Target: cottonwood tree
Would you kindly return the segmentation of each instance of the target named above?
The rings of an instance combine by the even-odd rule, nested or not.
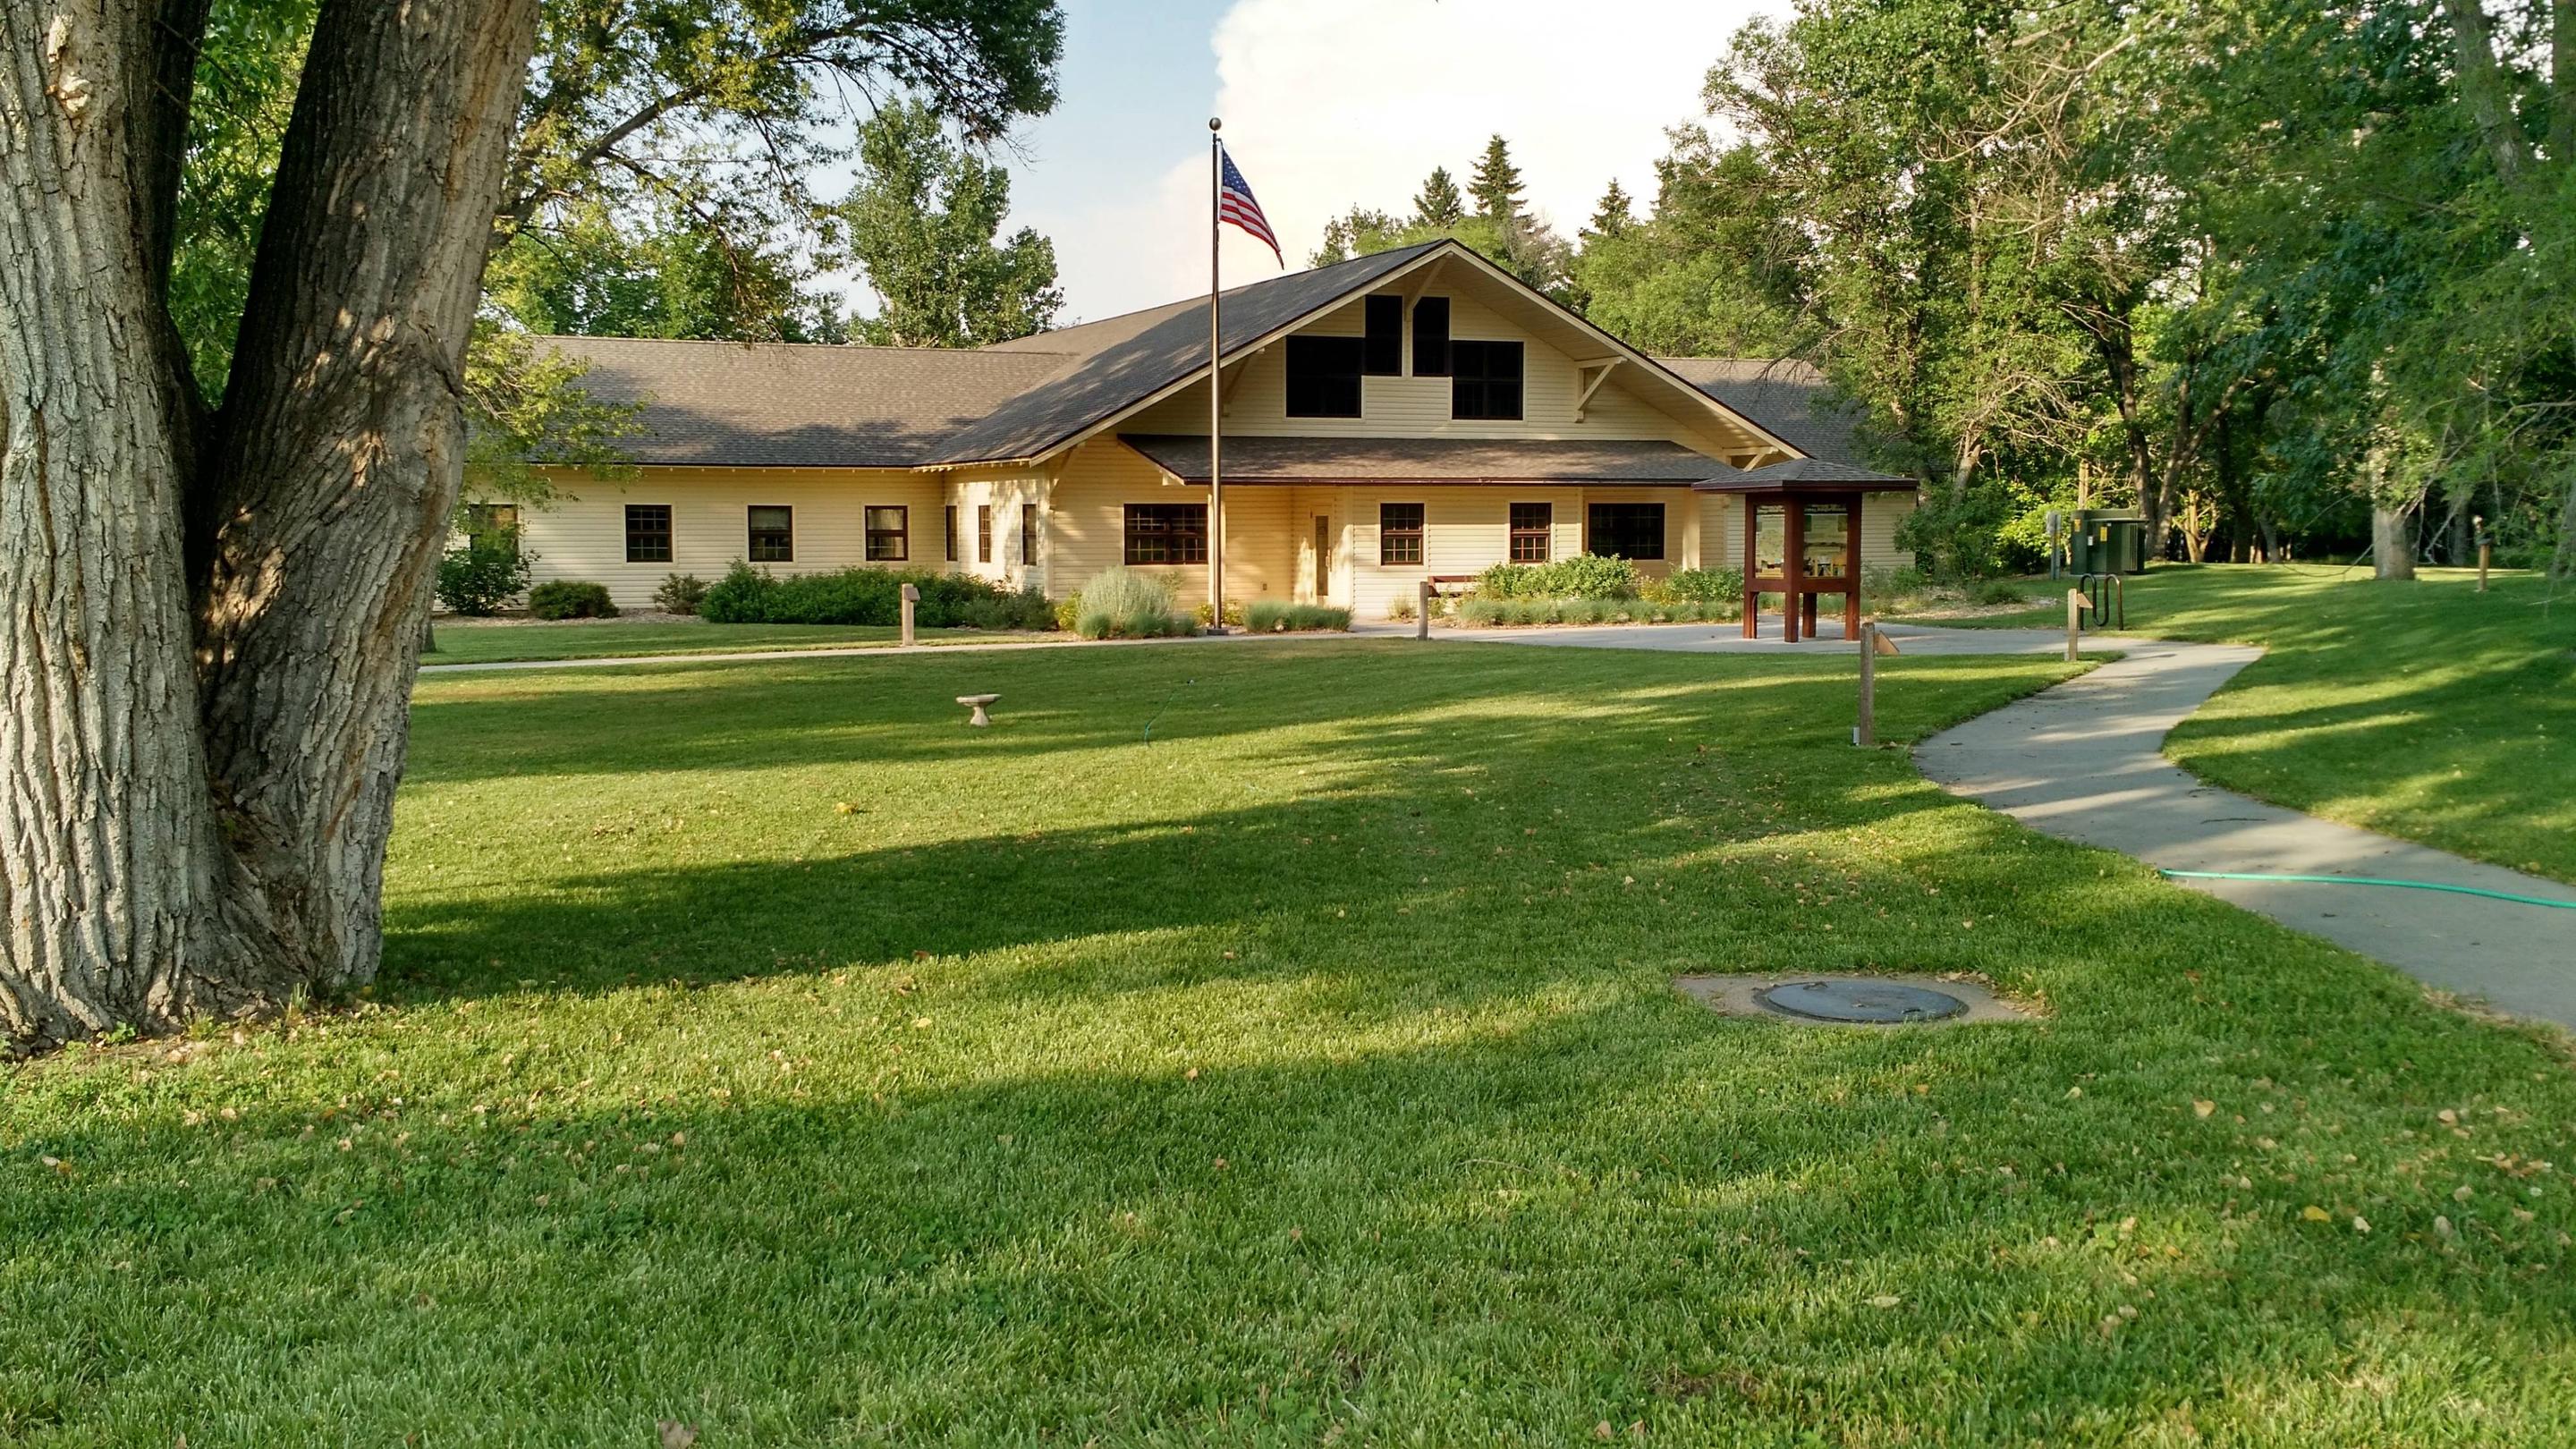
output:
[[[924,105],[889,106],[859,129],[860,178],[838,212],[847,224],[851,250],[881,301],[879,313],[859,324],[862,337],[879,345],[973,347],[1029,335],[1051,325],[1063,302],[1052,241],[1025,226],[1004,241],[998,235],[1010,203],[1008,173],[946,136],[939,116]]]
[[[1050,0],[901,0],[692,9],[589,0],[540,11],[537,0],[398,6],[331,0],[315,16],[273,170],[237,235],[256,238],[220,388],[200,387],[182,322],[194,302],[171,287],[201,50],[221,21],[206,0],[77,0],[0,8],[0,176],[14,202],[0,214],[0,677],[0,1044],[21,1051],[125,1027],[157,1031],[204,1013],[256,1013],[365,982],[380,959],[380,878],[422,621],[467,450],[460,400],[483,260],[510,232],[607,175],[681,199],[707,194],[724,167],[657,163],[657,142],[695,140],[666,154],[705,157],[747,131],[790,164],[836,79],[881,82],[930,95],[983,135],[1050,100],[1061,22]]]

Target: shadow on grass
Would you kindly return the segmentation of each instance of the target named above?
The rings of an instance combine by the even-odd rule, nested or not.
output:
[[[118,1417],[165,1432],[283,1433],[324,1401],[337,1434],[489,1435],[508,1423],[546,1422],[562,1440],[617,1440],[663,1416],[758,1440],[842,1433],[971,1440],[1042,1422],[1115,1437],[1372,1427],[1575,1435],[1597,1416],[1656,1428],[1897,1424],[1941,1434],[2110,1435],[2179,1411],[2246,1414],[2281,1438],[2388,1427],[2367,1417],[2475,1392],[2510,1412],[2514,1365],[2563,1352],[2563,1323],[2495,1262],[2461,1263],[2419,1234],[2320,1232],[2297,1217],[2307,1185],[2235,1185],[2255,1128],[2226,1128],[2107,1083],[2088,1106],[2061,1090],[2136,1047],[2003,1027],[1888,1036],[1717,1020],[1664,993],[1501,1019],[1433,1019],[1412,1042],[1280,1042],[1267,1062],[1182,1050],[1158,1065],[987,1073],[900,1030],[853,1031],[842,1050],[927,1058],[872,1093],[839,1078],[810,1093],[748,1043],[695,1095],[634,1094],[636,1057],[687,1059],[686,1032],[566,1043],[556,1057],[366,1087],[333,1107],[180,1127],[169,1103],[126,1127],[72,1126],[42,1138],[78,1175],[0,1184],[17,1252],[68,1266],[44,1323],[13,1313],[0,1425],[21,1433]],[[2262,1384],[2321,1386],[2385,1360],[2405,1380],[2306,1411],[2261,1398]],[[2297,1088],[2362,1128],[2387,1129],[2386,1112],[2313,1075]]]

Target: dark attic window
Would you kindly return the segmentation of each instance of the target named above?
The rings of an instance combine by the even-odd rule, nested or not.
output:
[[[1357,337],[1297,335],[1286,339],[1286,376],[1285,415],[1292,417],[1325,418],[1359,418],[1362,414],[1362,385],[1365,339]]]
[[[1365,299],[1365,327],[1363,373],[1372,376],[1396,376],[1402,373],[1404,300],[1396,296],[1370,296]]]
[[[1448,376],[1450,369],[1450,305],[1447,297],[1423,297],[1415,303],[1413,314],[1413,371],[1416,376],[1427,377]]]

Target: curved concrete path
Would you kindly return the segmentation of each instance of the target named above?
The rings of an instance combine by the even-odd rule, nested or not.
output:
[[[1952,792],[1988,805],[2043,833],[2128,854],[2162,869],[2389,878],[2440,883],[2576,903],[2576,888],[2317,818],[2208,785],[2165,760],[2160,749],[2164,736],[2261,651],[2253,648],[2097,637],[2090,647],[2122,649],[2124,658],[1924,740],[1915,751],[1922,772]],[[2510,1013],[2576,1027],[2576,911],[2435,891],[2346,884],[2188,880],[2178,882],[2393,965],[2427,983]]]

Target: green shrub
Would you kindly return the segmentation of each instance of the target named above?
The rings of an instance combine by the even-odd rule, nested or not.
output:
[[[694,575],[675,574],[667,575],[664,582],[656,589],[653,600],[656,607],[667,612],[686,615],[697,613],[708,591],[708,584]]]
[[[1016,594],[976,577],[911,570],[898,571],[860,567],[825,573],[777,577],[739,562],[706,591],[698,610],[710,622],[895,626],[901,621],[901,588],[909,582],[920,591],[915,622],[923,627],[988,627],[1043,628],[1052,622],[1053,610],[1033,594]],[[973,624],[968,611],[979,619],[1010,619],[1010,624]]]
[[[1246,618],[1245,607],[1240,601],[1228,600],[1225,621],[1229,627],[1244,627]],[[1201,601],[1192,609],[1192,616],[1197,626],[1204,628],[1213,622],[1214,615],[1210,605]]]
[[[1479,574],[1475,592],[1483,597],[1508,599],[1565,598],[1622,599],[1639,597],[1647,581],[1634,563],[1625,559],[1586,554],[1579,554],[1545,564],[1496,564]]]
[[[1417,612],[1413,597],[1408,593],[1393,598],[1387,606],[1386,616],[1388,620],[1401,622],[1415,620]]]
[[[1033,585],[1018,592],[991,597],[971,599],[960,608],[958,621],[962,626],[983,630],[1017,630],[1042,631],[1055,626],[1055,606]]]
[[[534,617],[546,620],[615,617],[619,612],[605,586],[594,582],[553,580],[536,585],[528,594],[528,610]]]
[[[1740,569],[1720,568],[1678,569],[1662,579],[1650,581],[1642,596],[1652,601],[1661,603],[1690,602],[1723,604],[1739,607],[1744,576]]]
[[[1350,610],[1320,605],[1261,600],[1246,606],[1243,612],[1244,626],[1255,632],[1340,631],[1349,629]]]
[[[1173,588],[1166,580],[1115,564],[1094,576],[1082,587],[1075,631],[1087,638],[1128,637],[1164,637],[1187,632],[1189,626],[1173,613]]]
[[[439,601],[458,615],[488,616],[526,589],[534,556],[518,549],[515,533],[493,530],[473,535],[464,546],[448,550],[441,561],[433,589]]]
[[[1052,622],[1055,628],[1061,631],[1071,632],[1075,629],[1080,616],[1081,596],[1077,591],[1054,605]]]
[[[2028,601],[2021,587],[2007,580],[1996,579],[1986,581],[1976,586],[1971,592],[1971,598],[1975,604],[1992,606],[2009,605],[2020,606]]]
[[[1899,521],[1894,541],[1926,560],[1935,579],[1946,582],[1981,579],[2004,571],[2002,530],[2012,512],[2013,503],[2007,484],[1981,483],[1956,499],[1943,494],[1929,495]]]

